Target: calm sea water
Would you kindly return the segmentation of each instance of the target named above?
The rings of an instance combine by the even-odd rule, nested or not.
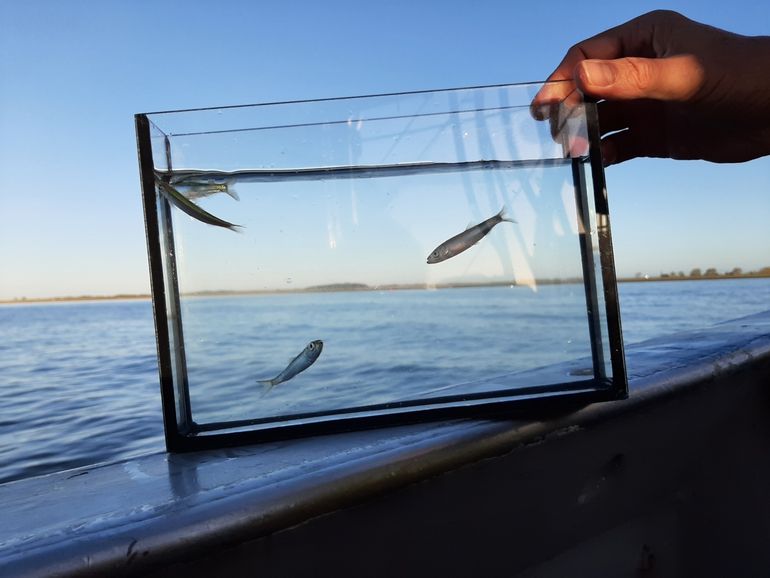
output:
[[[15,305],[0,306],[0,482],[146,453],[163,451],[163,437],[151,303],[146,301],[101,302]],[[692,329],[765,310],[770,306],[770,279],[741,279],[733,280],[635,283],[620,284],[624,337],[627,344],[683,330]],[[438,354],[452,357],[466,372],[471,357],[485,365],[494,364],[502,349],[487,310],[504,288],[447,291],[466,319],[476,319],[479,349],[459,355],[437,347]],[[425,382],[432,373],[421,359],[410,359],[406,347],[395,360],[371,355],[380,371],[361,366],[356,369],[391,381],[407,375],[410,382]],[[206,355],[230,366],[241,358],[226,335],[199,345]],[[232,397],[217,394],[217,388],[200,387],[197,394],[207,400],[210,418],[231,417]],[[233,318],[226,331],[236,331],[240,317],[232,299],[209,299],[194,305],[216,316],[226,309]],[[540,345],[532,342],[532,332],[524,332],[517,338],[506,337],[505,349],[535,355]],[[398,309],[407,311],[418,322],[423,292],[400,291]],[[406,336],[388,334],[387,325],[370,318],[367,323],[377,340],[397,343]],[[572,355],[568,349],[543,348],[542,364],[552,363]],[[349,355],[358,347],[369,347],[362,338],[353,338],[344,343]],[[373,390],[360,395],[370,400],[387,384],[372,380]],[[195,374],[204,382],[217,373],[213,366]],[[339,307],[336,319],[342,335],[345,331],[344,307]],[[534,318],[522,320],[534,327],[542,321]],[[251,366],[243,368],[251,374],[263,368]],[[334,299],[327,294],[318,294],[318,298]],[[485,358],[486,350],[496,353]]]
[[[590,358],[590,344],[583,284],[543,285],[535,291],[528,287],[504,286],[431,290],[402,290],[292,293],[230,297],[187,298],[182,300],[187,374],[195,422],[200,424],[298,414],[433,397],[494,391],[532,385],[534,370],[540,383],[586,381],[586,375],[571,375],[565,371],[554,377],[553,365],[579,358]],[[321,357],[308,371],[262,396],[254,381],[274,377],[313,339],[323,339],[324,347]]]

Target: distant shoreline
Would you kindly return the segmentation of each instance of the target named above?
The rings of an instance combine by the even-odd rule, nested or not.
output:
[[[370,286],[358,283],[341,283],[308,287],[303,289],[287,290],[200,291],[184,295],[190,297],[237,296],[256,295],[310,293],[327,292],[389,291],[398,290],[471,288],[481,287],[510,286],[511,282],[496,282],[494,283],[453,283],[427,286],[423,284],[413,284],[378,286]],[[0,299],[0,305],[85,302],[140,300],[151,300],[151,294],[118,294],[116,295],[88,295],[30,298]],[[635,283],[677,281],[712,281],[738,279],[770,278],[770,272],[762,272],[730,275],[732,274],[692,276],[668,275],[641,277],[628,277],[618,278],[618,283]],[[545,285],[580,283],[581,279],[571,279],[559,280],[547,279],[537,281],[538,284]]]
[[[618,283],[652,282],[655,281],[701,281],[726,280],[739,279],[765,278],[770,278],[770,272],[752,273],[733,275],[728,274],[720,275],[685,276],[677,275],[666,275],[651,277],[640,277],[618,278]]]
[[[133,300],[148,300],[152,297],[148,294],[139,294],[125,295],[119,294],[117,295],[109,295],[105,296],[95,295],[67,296],[31,298],[4,299],[0,299],[0,305],[14,304],[60,303],[71,302],[114,301]]]

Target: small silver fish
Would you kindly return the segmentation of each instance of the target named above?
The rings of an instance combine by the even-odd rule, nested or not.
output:
[[[203,198],[219,193],[225,193],[237,201],[240,200],[237,192],[227,183],[199,183],[193,181],[175,185],[176,189],[184,195],[187,199],[192,200]]]
[[[173,186],[160,178],[156,178],[156,182],[159,190],[169,201],[181,210],[192,217],[204,223],[237,231],[240,226],[229,222],[219,218],[206,211],[190,200]]]
[[[427,264],[433,264],[441,262],[457,255],[466,250],[478,242],[490,232],[494,226],[503,221],[516,223],[516,221],[505,216],[505,206],[497,214],[474,226],[470,227],[461,233],[449,239],[440,245],[427,257]]]
[[[260,380],[257,382],[268,387],[265,393],[270,391],[275,385],[289,380],[312,365],[319,357],[323,348],[323,340],[312,340],[304,349],[300,354],[295,357],[281,373],[274,378],[269,380]]]

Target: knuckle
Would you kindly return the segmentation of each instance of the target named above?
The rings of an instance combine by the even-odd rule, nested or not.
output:
[[[652,21],[659,22],[682,20],[685,19],[683,15],[675,11],[668,9],[656,9],[645,14],[644,17]]]
[[[568,60],[572,62],[578,62],[588,58],[584,45],[585,45],[585,41],[573,45],[570,47],[566,54],[565,60]]]
[[[650,63],[647,59],[631,57],[626,59],[626,81],[629,87],[641,93],[647,92],[654,85],[655,77],[654,70]]]

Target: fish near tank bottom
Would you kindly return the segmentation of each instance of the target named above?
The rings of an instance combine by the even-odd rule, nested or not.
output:
[[[624,398],[627,386],[596,106],[588,102],[553,102],[546,121],[536,119],[529,108],[533,97],[548,84],[532,83],[138,114],[136,121],[167,449],[175,452],[443,417],[499,413],[566,400],[577,403]]]

